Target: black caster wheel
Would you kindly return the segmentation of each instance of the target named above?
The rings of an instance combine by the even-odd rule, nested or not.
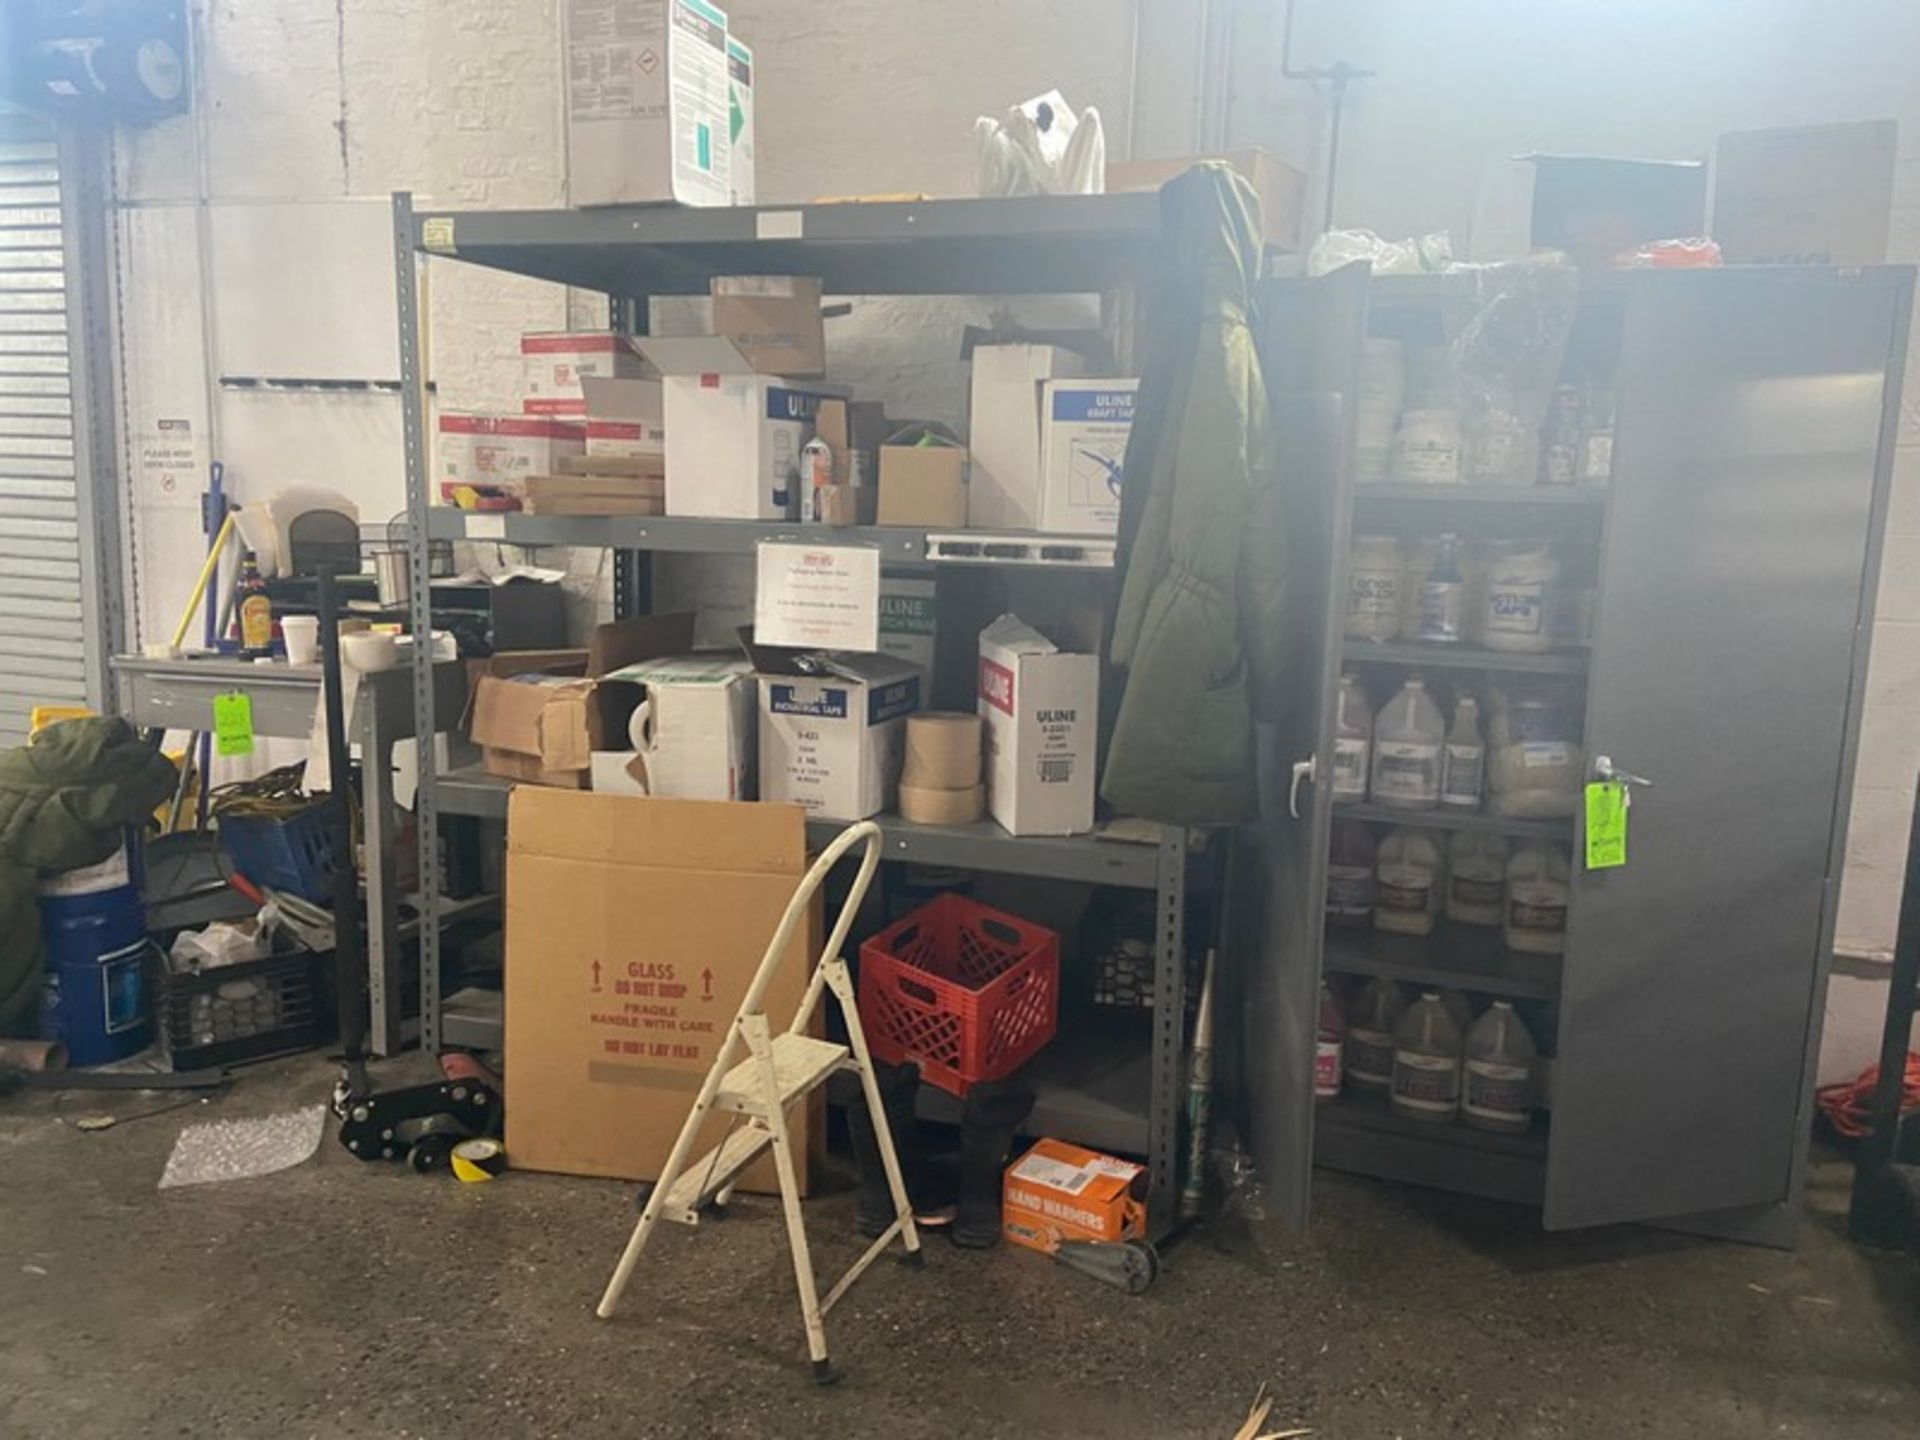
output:
[[[431,1133],[416,1140],[407,1152],[407,1163],[414,1173],[425,1174],[449,1169],[451,1153],[456,1143],[456,1136],[438,1133]]]
[[[827,1359],[812,1361],[812,1378],[815,1385],[823,1388],[839,1383],[840,1374]]]

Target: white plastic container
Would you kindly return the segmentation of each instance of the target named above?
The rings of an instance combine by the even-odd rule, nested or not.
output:
[[[1462,695],[1457,702],[1454,721],[1446,736],[1443,752],[1440,802],[1443,808],[1465,811],[1479,809],[1482,802],[1486,765],[1486,748],[1480,729],[1477,701],[1470,695]]]
[[[1375,896],[1375,873],[1377,850],[1369,826],[1355,820],[1335,820],[1331,834],[1326,888],[1325,917],[1329,925],[1364,926],[1371,918]]]
[[[1403,576],[1399,541],[1390,535],[1358,535],[1350,546],[1345,632],[1349,637],[1378,641],[1392,640],[1399,629]]]
[[[1443,901],[1445,877],[1444,857],[1438,840],[1431,832],[1398,826],[1379,844],[1375,868],[1374,928],[1393,934],[1430,935]]]
[[[1505,915],[1506,879],[1509,854],[1508,842],[1500,835],[1463,831],[1455,834],[1448,845],[1445,914],[1451,923],[1488,927],[1502,926]]]
[[[1336,705],[1336,731],[1334,745],[1333,799],[1336,804],[1363,802],[1367,796],[1372,738],[1372,718],[1369,700],[1356,675],[1342,674]]]
[[[1583,765],[1575,706],[1550,694],[1508,693],[1497,690],[1488,736],[1487,777],[1491,811],[1504,816],[1547,819],[1572,817],[1578,805]]]
[[[1509,949],[1528,953],[1554,955],[1564,953],[1570,885],[1570,864],[1561,848],[1533,842],[1518,849],[1508,863],[1506,882],[1506,910],[1504,936]]]
[[[1398,694],[1383,707],[1375,721],[1370,793],[1376,804],[1407,810],[1433,809],[1439,804],[1443,747],[1446,733],[1446,723],[1419,676],[1408,677]]]
[[[1459,1110],[1463,1035],[1439,993],[1427,990],[1409,1007],[1396,1026],[1390,1102],[1393,1112],[1411,1119],[1440,1124],[1454,1122]]]
[[[1510,652],[1539,653],[1552,648],[1549,621],[1551,591],[1559,577],[1559,565],[1550,548],[1542,542],[1519,542],[1498,548],[1487,565],[1484,583],[1484,605],[1481,615],[1481,639],[1486,648]]]
[[[1467,588],[1458,539],[1453,534],[1440,535],[1432,560],[1420,580],[1416,640],[1429,644],[1459,644],[1465,640],[1467,628]]]
[[[1508,1000],[1496,1000],[1471,1027],[1466,1035],[1460,1117],[1468,1126],[1505,1133],[1523,1133],[1530,1127],[1536,1050],[1531,1034]]]
[[[1405,1010],[1405,1000],[1399,986],[1388,977],[1372,977],[1353,997],[1347,1010],[1344,1061],[1344,1081],[1355,1089],[1383,1095],[1391,1085],[1394,1049],[1394,1031]]]
[[[1454,484],[1460,481],[1461,432],[1458,411],[1450,409],[1410,409],[1403,412],[1394,445],[1392,474],[1395,479],[1409,483]]]

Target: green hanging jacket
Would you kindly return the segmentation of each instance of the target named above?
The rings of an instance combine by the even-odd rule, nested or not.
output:
[[[1153,333],[1125,460],[1119,553],[1124,567],[1110,653],[1120,690],[1102,781],[1102,795],[1120,811],[1166,822],[1194,824],[1242,821],[1257,814],[1254,754],[1255,698],[1273,694],[1271,662],[1282,603],[1277,486],[1271,463],[1267,397],[1250,327],[1251,294],[1264,249],[1257,198],[1245,180],[1224,163],[1210,162],[1187,171],[1163,188],[1162,267],[1151,298]]]
[[[123,719],[104,717],[63,721],[42,732],[28,745],[0,752],[0,1036],[34,1033],[41,989],[42,944],[37,892],[43,873],[97,864],[112,854],[124,826],[141,823],[173,791],[176,773],[170,761],[147,747]]]

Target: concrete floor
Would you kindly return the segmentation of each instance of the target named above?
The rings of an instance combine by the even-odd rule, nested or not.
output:
[[[1845,1169],[1824,1170],[1799,1253],[1772,1253],[1633,1230],[1549,1237],[1522,1211],[1347,1178],[1322,1177],[1312,1239],[1291,1252],[1263,1254],[1239,1225],[1219,1223],[1169,1250],[1161,1280],[1145,1298],[1126,1298],[1020,1251],[968,1254],[934,1242],[926,1271],[878,1267],[832,1317],[842,1384],[824,1392],[808,1384],[783,1235],[770,1201],[743,1198],[727,1225],[668,1231],[644,1264],[624,1318],[605,1325],[590,1312],[632,1217],[629,1186],[525,1174],[482,1187],[356,1163],[328,1139],[317,1158],[278,1176],[191,1189],[155,1190],[176,1133],[187,1120],[263,1113],[325,1099],[333,1071],[311,1058],[253,1072],[223,1100],[90,1135],[72,1127],[78,1114],[151,1108],[151,1097],[21,1096],[0,1103],[0,1437],[377,1437],[608,1436],[1230,1437],[1262,1384],[1278,1398],[1270,1423],[1343,1440],[1376,1437],[1796,1436],[1866,1440],[1920,1435],[1920,1262],[1857,1252],[1838,1233]],[[809,1204],[823,1274],[852,1258],[851,1197],[842,1191]]]

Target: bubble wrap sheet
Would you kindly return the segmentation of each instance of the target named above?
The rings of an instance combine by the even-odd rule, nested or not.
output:
[[[308,1160],[316,1153],[324,1132],[327,1107],[323,1104],[272,1116],[211,1122],[189,1126],[181,1131],[158,1185],[162,1189],[262,1176],[282,1171]]]

